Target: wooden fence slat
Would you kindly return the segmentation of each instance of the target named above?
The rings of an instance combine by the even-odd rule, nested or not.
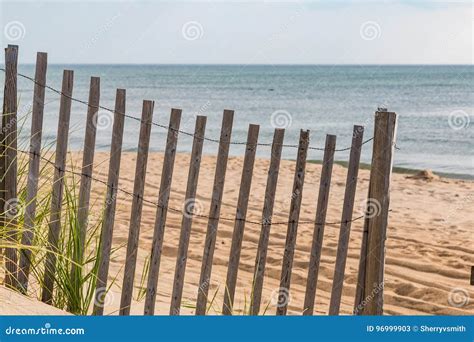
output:
[[[150,101],[144,100],[143,105],[140,132],[137,156],[135,176],[134,187],[133,193],[135,194],[132,204],[126,258],[119,315],[129,315],[130,313],[133,290],[133,286],[135,274],[138,249],[139,237],[143,203],[147,165],[154,105],[154,101]]]
[[[80,303],[76,303],[72,302],[73,298],[81,298],[80,294],[82,290],[81,281],[82,269],[75,264],[82,265],[83,259],[88,221],[90,198],[91,185],[92,181],[94,157],[96,136],[100,95],[100,77],[91,77],[90,82],[90,86],[85,135],[81,177],[77,213],[77,218],[78,242],[77,246],[74,250],[73,260],[74,262],[71,268],[71,276],[72,290],[76,295],[70,297],[70,301],[68,305],[69,312],[75,312],[76,308],[80,307]]]
[[[361,248],[359,261],[358,278],[357,280],[355,297],[353,315],[360,315],[363,310],[362,302],[364,297],[365,283],[364,285],[365,279],[366,264],[367,254],[368,227],[369,222],[369,218],[365,215],[361,241]],[[369,184],[368,192],[370,195],[370,182]]]
[[[14,244],[17,242],[18,229],[17,222],[17,214],[20,204],[17,195],[17,76],[18,54],[18,46],[14,45],[9,45],[5,50],[5,67],[6,71],[5,76],[4,101],[2,132],[3,130],[4,152],[4,202],[1,210],[4,214],[6,236],[6,240]],[[7,287],[19,289],[18,278],[18,269],[17,265],[18,257],[16,248],[5,248],[5,284]]]
[[[327,135],[326,138],[325,149],[322,166],[316,215],[310,258],[308,269],[308,273],[304,306],[303,315],[313,315],[315,298],[318,278],[323,241],[326,216],[328,206],[331,180],[336,142],[336,135]]]
[[[172,177],[174,166],[179,127],[181,119],[182,110],[178,109],[172,109],[171,114],[166,146],[160,185],[158,203],[151,254],[145,302],[144,315],[154,315],[157,286],[164,235],[167,212],[167,208],[170,194]]]
[[[343,286],[350,234],[355,196],[356,192],[358,175],[360,158],[363,139],[364,127],[355,125],[353,131],[353,135],[351,147],[347,174],[340,230],[334,273],[329,311],[329,315],[338,315],[339,313]]]
[[[282,267],[276,314],[279,315],[286,315],[290,293],[291,276],[294,254],[296,243],[298,223],[299,219],[302,197],[305,174],[306,162],[309,140],[309,130],[301,130],[300,135],[296,164],[293,188],[289,214],[289,220],[284,253]]]
[[[250,301],[250,311],[252,315],[258,315],[260,310],[261,300],[263,285],[266,263],[266,258],[272,220],[276,189],[277,185],[281,158],[282,148],[285,130],[276,128],[275,130],[272,144],[271,157],[268,173],[264,201],[264,205],[262,213],[262,224],[255,264],[253,280],[253,288]]]
[[[207,118],[204,116],[198,116],[196,122],[193,144],[191,155],[185,199],[184,205],[180,239],[176,263],[173,291],[171,299],[170,311],[170,315],[178,315],[180,310],[186,265],[191,230],[193,210],[196,203],[196,195],[202,152],[206,123]]]
[[[195,315],[205,315],[207,310],[208,294],[212,269],[213,258],[219,221],[220,211],[225,179],[233,122],[234,111],[230,110],[224,110],[220,138],[212,193],[209,216],[203,254],[201,270],[196,307]]]
[[[56,266],[56,253],[58,253],[58,240],[61,228],[61,214],[63,195],[64,174],[67,151],[69,127],[71,108],[71,100],[73,85],[73,78],[74,74],[72,70],[64,70],[62,88],[62,92],[60,104],[56,151],[54,177],[51,200],[51,209],[49,225],[48,246],[48,251],[46,255],[45,268],[42,290],[42,301],[48,304],[52,303],[53,290],[55,278]]]
[[[367,231],[366,244],[362,246],[360,266],[364,268],[363,272],[359,271],[358,286],[356,290],[356,297],[359,301],[355,307],[355,313],[366,315],[383,315],[383,309],[385,249],[386,232],[387,228],[390,197],[390,183],[396,134],[397,118],[396,113],[378,110],[375,114],[375,125],[372,159],[366,215]]]
[[[222,311],[223,315],[231,315],[233,310],[233,305],[238,271],[240,260],[241,248],[243,239],[249,198],[255,158],[259,131],[259,125],[250,124],[249,127],[245,154],[244,158],[243,167],[238,200],[232,241],[228,265],[228,269],[226,281],[226,286],[224,294],[224,301]]]
[[[471,266],[470,279],[470,285],[474,285],[474,266]]]
[[[6,192],[5,187],[5,147],[4,134],[3,136],[4,128],[3,129],[4,121],[4,117],[3,113],[5,108],[6,97],[4,95],[3,99],[1,116],[0,121],[0,226],[3,227],[5,226],[4,204],[5,192]],[[0,255],[4,255],[4,249],[0,247]],[[5,92],[6,82],[7,78],[5,76],[4,85],[4,90]]]
[[[93,315],[103,315],[105,300],[107,293],[107,281],[109,266],[114,224],[121,159],[124,125],[126,109],[126,89],[117,89],[116,94],[114,117],[108,175],[107,188],[101,235],[101,241],[99,251],[99,263],[94,300]]]
[[[27,246],[31,246],[34,236],[34,224],[36,213],[38,184],[39,180],[40,160],[42,136],[43,118],[44,110],[45,90],[47,66],[47,53],[38,51],[36,61],[35,82],[32,109],[29,166],[27,184],[27,188],[26,205],[24,213],[24,229],[22,237],[22,245]],[[30,267],[31,251],[28,247],[21,250],[19,266],[19,282],[23,294],[27,292]]]

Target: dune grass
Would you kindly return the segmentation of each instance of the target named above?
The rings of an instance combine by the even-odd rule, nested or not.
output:
[[[65,173],[64,180],[61,220],[61,229],[56,249],[51,251],[56,254],[56,268],[53,295],[53,305],[58,308],[69,311],[75,314],[84,315],[90,313],[93,305],[99,260],[100,230],[102,225],[103,203],[97,202],[91,203],[84,248],[79,237],[78,206],[80,177],[72,173]],[[31,263],[27,295],[40,299],[45,267],[45,257],[49,247],[48,236],[51,213],[51,203],[54,168],[54,154],[53,149],[55,142],[49,143],[42,147],[41,156],[47,159],[41,161],[38,189],[36,200],[36,211],[34,219],[34,238],[31,246],[22,245],[21,238],[24,232],[25,210],[27,203],[27,191],[29,155],[21,152],[29,150],[29,139],[19,138],[17,160],[17,197],[13,211],[9,208],[0,208],[0,215],[4,218],[0,222],[0,249],[11,248],[16,250],[18,259],[25,250],[29,250]],[[24,128],[29,113],[19,120],[18,136],[22,137],[21,132]],[[80,173],[80,169],[69,159],[67,168]],[[9,148],[3,136],[0,142],[3,152]],[[72,274],[73,265],[76,265],[74,274]],[[12,238],[11,229],[16,230]],[[1,266],[5,266],[5,255]],[[82,261],[79,256],[83,255]],[[112,253],[116,252],[115,248]]]
[[[72,172],[66,172],[63,179],[63,192],[61,218],[61,228],[56,249],[52,249],[48,241],[49,227],[51,216],[51,205],[55,156],[54,151],[55,141],[48,142],[42,147],[39,179],[34,220],[34,238],[30,246],[21,243],[25,228],[25,209],[27,205],[27,190],[30,154],[20,151],[29,151],[29,137],[21,138],[29,112],[19,123],[18,134],[19,138],[17,160],[17,198],[14,216],[8,215],[7,208],[0,208],[0,231],[0,249],[10,248],[16,250],[18,261],[25,250],[29,251],[30,268],[28,288],[25,294],[40,300],[44,279],[46,254],[50,252],[56,254],[56,266],[52,305],[58,308],[79,315],[86,315],[91,313],[94,302],[100,256],[100,240],[105,204],[105,192],[98,195],[90,204],[85,241],[81,242],[78,215],[79,195],[81,167],[71,157],[66,161],[66,169]],[[145,260],[134,299],[138,302],[144,301],[150,264],[149,255]],[[250,295],[245,294],[243,303],[236,303],[231,309],[232,315],[250,315],[253,286]],[[219,286],[208,298],[207,314],[217,315],[221,313],[221,305],[217,305]],[[109,283],[108,287],[102,296],[106,295],[113,285],[117,286],[118,273]],[[112,248],[111,256],[126,247],[126,243]],[[0,139],[0,154],[9,147],[5,145],[5,141]],[[5,275],[5,255],[0,262],[0,268]],[[183,302],[182,308],[195,308],[192,303]],[[261,314],[265,314],[271,304],[269,300]],[[12,228],[15,232],[12,239]]]

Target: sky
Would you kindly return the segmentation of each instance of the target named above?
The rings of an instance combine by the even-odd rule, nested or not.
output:
[[[48,52],[49,63],[140,64],[471,64],[473,53],[473,14],[471,1],[294,1],[290,2],[272,1],[82,1],[22,1],[0,0],[1,45],[14,44],[20,45],[20,63],[34,63],[37,50]]]

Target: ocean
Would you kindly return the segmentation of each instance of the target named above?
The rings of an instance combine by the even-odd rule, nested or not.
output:
[[[427,169],[446,174],[474,177],[473,109],[474,105],[474,66],[341,66],[319,65],[310,66],[176,65],[49,65],[47,76],[47,84],[60,90],[63,69],[73,69],[75,73],[73,97],[87,101],[90,76],[99,76],[101,80],[101,105],[113,109],[116,88],[125,88],[127,92],[127,114],[140,118],[143,99],[155,101],[154,122],[167,126],[171,107],[184,110],[180,129],[193,133],[196,114],[208,116],[206,137],[218,139],[223,109],[235,109],[232,141],[245,142],[249,123],[260,124],[259,143],[271,142],[275,127],[286,127],[285,144],[297,144],[300,129],[310,129],[311,146],[323,147],[326,134],[337,134],[337,149],[350,146],[353,124],[366,126],[364,140],[372,137],[374,113],[379,106],[398,113],[397,148],[393,165],[406,168]],[[20,146],[28,146],[29,115],[33,92],[33,83],[19,77],[19,112],[24,119],[21,123]],[[56,135],[59,104],[59,95],[47,89],[44,125],[44,145],[52,144]],[[71,150],[81,150],[83,143],[87,106],[73,101],[69,146]],[[97,139],[97,149],[107,151],[111,139],[111,115],[102,110]],[[139,122],[126,119],[123,150],[134,151],[138,143]],[[163,151],[167,130],[153,126],[151,148],[156,151]],[[183,152],[190,151],[193,138],[180,134],[177,151]],[[370,162],[372,145],[367,142],[362,153],[362,162]],[[19,65],[19,73],[34,76],[34,65]],[[295,159],[297,149],[288,147],[283,150],[283,158]],[[206,140],[203,153],[215,153],[217,145]],[[259,157],[270,156],[270,147],[260,146],[257,151]],[[307,159],[322,160],[322,151],[311,150]],[[230,154],[243,155],[243,145],[233,145]],[[348,152],[336,152],[336,160],[348,160]],[[4,80],[3,71],[0,75],[2,84]]]

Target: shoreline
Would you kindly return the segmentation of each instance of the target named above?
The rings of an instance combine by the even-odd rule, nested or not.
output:
[[[440,172],[431,170],[434,175],[444,178],[447,178],[457,180],[463,180],[474,181],[474,175],[466,174],[452,173]],[[424,171],[427,169],[408,168],[407,167],[393,166],[392,172],[399,174],[414,175]],[[360,162],[360,169],[365,170],[370,170],[371,164],[369,163]],[[348,161],[343,161],[335,160],[334,163],[343,167],[347,169]],[[322,160],[308,160],[308,163],[313,163],[318,165],[322,164]]]
[[[392,171],[393,173],[411,175],[415,175],[424,171],[428,170],[432,171],[434,175],[442,178],[446,178],[456,180],[461,180],[474,181],[474,174],[453,173],[445,172],[441,172],[430,169],[425,169],[406,167],[398,166],[394,165]],[[335,160],[333,164],[341,166],[347,169],[348,161],[340,160]],[[360,170],[370,170],[371,164],[364,162],[359,163]],[[323,160],[318,159],[308,159],[306,163],[321,165]],[[83,154],[83,150],[72,150],[67,152],[75,155],[79,154]],[[202,156],[211,157],[215,157],[215,154],[211,153],[205,153],[203,152]],[[150,150],[150,154],[154,154],[156,153],[161,154],[165,152],[161,151],[156,151]],[[282,158],[281,161],[289,161],[293,162],[296,160],[289,158]],[[95,151],[96,154],[103,153],[108,153],[108,151],[104,151],[100,149]],[[129,150],[127,149],[122,152],[127,153],[136,153],[136,150]],[[181,151],[177,153],[180,154],[190,155],[192,153],[185,151]],[[255,158],[262,160],[270,160],[270,158],[261,157],[260,155]],[[229,157],[238,157],[238,155],[234,155],[230,154]],[[54,153],[54,151],[50,151],[47,153]]]

